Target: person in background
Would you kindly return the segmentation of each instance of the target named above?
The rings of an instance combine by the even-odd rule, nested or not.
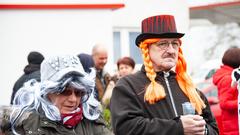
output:
[[[130,57],[124,57],[122,58],[121,58],[117,61],[117,65],[119,77],[122,77],[129,74],[133,73],[135,66],[135,61]]]
[[[106,71],[105,70],[104,68],[107,62],[108,56],[108,52],[106,47],[100,44],[96,44],[92,49],[92,56],[94,63],[96,71],[97,71],[96,76],[96,93],[95,97],[100,101],[101,101],[109,82],[111,78],[110,74]]]
[[[17,91],[24,85],[24,83],[31,79],[37,79],[35,80],[40,81],[40,65],[44,59],[44,57],[41,53],[36,51],[33,51],[29,53],[27,57],[28,63],[28,65],[26,65],[23,71],[24,71],[24,74],[15,82],[12,93],[11,98],[10,104],[13,104],[13,100]]]
[[[213,76],[213,83],[217,86],[218,90],[218,95],[219,99],[220,107],[222,111],[222,119],[223,135],[237,135],[239,134],[238,117],[238,95],[237,84],[233,87],[231,87],[232,77],[231,78],[232,72],[232,71],[240,66],[240,48],[239,48],[233,47],[235,48],[230,48],[226,50],[222,58],[222,63],[223,63]]]
[[[96,75],[94,70],[89,73],[84,72],[82,65],[80,62],[78,57],[70,55],[65,55],[63,56],[57,56],[51,57],[43,61],[41,65],[41,82],[37,82],[36,80],[30,80],[18,91],[14,100],[14,104],[20,105],[19,109],[15,109],[10,118],[10,124],[5,119],[5,126],[2,126],[3,131],[7,134],[34,134],[38,135],[42,134],[51,135],[55,134],[60,135],[71,135],[75,134],[84,135],[108,135],[112,134],[106,127],[104,122],[100,115],[99,103],[93,96],[93,92],[95,84],[94,79]]]
[[[118,73],[112,77],[111,78],[111,79],[106,89],[106,91],[102,99],[102,101],[103,105],[108,106],[109,106],[110,100],[112,95],[113,87],[114,87],[116,83],[120,78],[133,73],[135,66],[135,61],[130,57],[126,57],[128,56],[120,58],[119,58],[117,62],[117,67],[118,71],[117,71]]]
[[[134,70],[135,64],[134,60],[132,58],[128,57],[121,57],[123,58],[119,58],[117,62],[117,70],[118,68],[117,74],[111,77],[110,81],[107,86],[106,90],[102,98],[101,102],[103,106],[103,115],[105,120],[106,120],[108,127],[112,127],[111,122],[111,113],[109,107],[110,101],[112,94],[113,89],[115,85],[120,78],[129,74],[132,74]]]
[[[187,65],[181,48],[182,42],[180,38],[185,34],[177,32],[175,22],[174,16],[170,15],[159,15],[146,18],[142,22],[142,33],[138,35],[135,41],[137,46],[141,50],[144,62],[141,70],[133,74],[123,77],[119,80],[114,88],[110,104],[112,124],[115,135],[130,135],[134,134],[139,135],[218,135],[218,128],[214,117],[211,112],[209,104],[205,96],[201,92],[197,90],[186,70]],[[191,106],[195,105],[195,108],[191,107],[191,114],[184,115],[183,105],[186,101]]]
[[[90,73],[92,68],[94,68],[94,62],[92,56],[88,54],[82,53],[78,55],[77,55],[80,60],[80,62],[81,62],[85,72]]]

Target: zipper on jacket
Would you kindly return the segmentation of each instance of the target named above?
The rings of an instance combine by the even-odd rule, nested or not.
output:
[[[174,112],[176,117],[178,116],[176,109],[175,103],[173,98],[172,95],[171,89],[169,83],[168,79],[166,78],[169,76],[169,72],[164,72],[164,77],[167,87],[167,89],[169,93],[170,98]]]
[[[73,133],[76,135],[77,135],[75,131],[75,129],[73,129]]]

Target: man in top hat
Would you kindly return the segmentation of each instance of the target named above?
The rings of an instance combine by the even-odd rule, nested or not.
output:
[[[177,32],[174,17],[170,15],[160,15],[147,18],[142,21],[142,32],[136,39],[136,44],[141,50],[144,63],[141,70],[132,75],[126,76],[119,80],[114,89],[110,104],[112,119],[113,130],[116,135],[185,135],[218,135],[218,130],[216,121],[211,112],[210,107],[206,98],[202,93],[195,88],[191,79],[187,74],[186,69],[187,65],[182,52],[181,45],[182,43],[180,39],[185,34]],[[183,108],[184,102],[189,104],[187,109]],[[192,112],[190,114],[186,112]]]

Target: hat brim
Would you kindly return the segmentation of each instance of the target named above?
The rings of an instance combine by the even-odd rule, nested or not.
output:
[[[60,71],[59,71],[52,76],[50,80],[55,81],[59,81],[60,80],[65,76],[71,74],[72,75],[76,75],[82,77],[84,76],[84,72],[83,74],[82,70],[79,69],[79,71],[77,68],[69,67],[64,69],[63,69]]]
[[[143,33],[139,35],[138,35],[135,41],[135,44],[139,47],[140,42],[144,41],[145,39],[156,38],[180,38],[184,36],[184,33],[164,33],[160,34],[148,33]]]

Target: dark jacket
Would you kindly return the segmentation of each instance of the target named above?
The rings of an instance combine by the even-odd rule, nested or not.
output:
[[[95,121],[91,121],[84,118],[83,119],[75,128],[68,128],[64,126],[63,125],[62,123],[49,120],[49,119],[43,116],[41,116],[35,112],[33,113],[31,113],[27,119],[23,120],[22,123],[18,124],[17,128],[16,129],[17,133],[21,134],[22,135],[112,135],[112,134],[106,127],[103,121],[103,119],[99,119]],[[5,132],[5,135],[13,135],[12,131],[10,129]]]
[[[111,99],[110,106],[112,117],[112,122],[114,133],[117,135],[184,135],[182,124],[179,116],[183,114],[182,107],[182,103],[189,102],[188,98],[184,94],[180,88],[176,80],[176,75],[174,72],[170,72],[170,74],[167,78],[169,83],[176,108],[177,116],[175,115],[165,80],[163,72],[157,73],[156,81],[161,83],[165,90],[166,94],[166,98],[160,101],[155,104],[150,104],[144,101],[145,88],[150,82],[146,76],[143,67],[142,70],[132,75],[129,75],[120,79],[117,83],[113,91],[113,94]],[[218,130],[215,119],[212,114],[209,107],[207,100],[202,93],[199,92],[204,101],[207,106],[203,111],[203,116],[207,123],[209,135],[214,135],[218,134]]]
[[[35,79],[38,81],[40,81],[40,65],[36,64],[31,64],[27,65],[24,69],[24,74],[15,82],[12,93],[11,98],[11,102],[9,103],[13,104],[13,100],[17,91],[24,85],[24,83],[28,81],[28,80]]]
[[[214,84],[217,85],[218,89],[218,93],[220,104],[220,106],[222,110],[222,122],[224,135],[237,135],[239,134],[238,125],[238,93],[237,86],[233,87],[231,87],[231,83],[232,79],[231,76],[233,69],[234,68],[224,65],[219,69],[218,69],[216,73],[214,74],[213,79]]]
[[[96,96],[95,97],[100,101],[101,101],[104,94],[109,83],[111,79],[111,78],[110,74],[106,72],[103,70],[99,71],[97,71],[95,81],[96,85],[95,89],[96,93]]]
[[[94,61],[91,55],[83,53],[82,53],[78,55],[78,59],[79,58],[81,63],[83,67],[85,72],[90,73],[91,72],[91,68],[95,67],[94,66]]]

